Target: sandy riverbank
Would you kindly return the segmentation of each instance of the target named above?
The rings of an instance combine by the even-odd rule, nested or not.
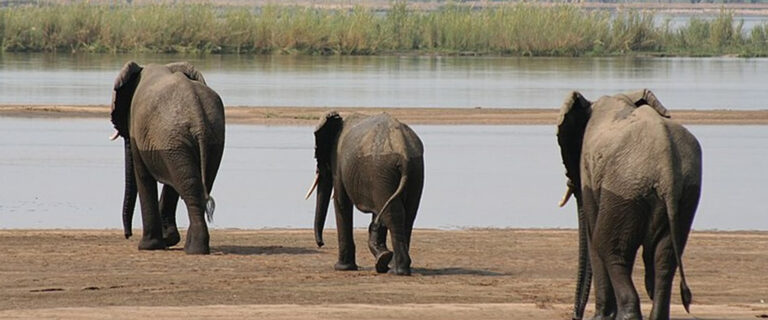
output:
[[[382,319],[569,319],[576,264],[576,234],[575,230],[491,229],[445,231],[419,229],[414,232],[412,251],[414,274],[411,278],[376,274],[366,244],[366,230],[356,230],[358,272],[336,272],[331,269],[336,257],[335,231],[326,231],[327,247],[315,248],[311,230],[227,230],[213,229],[211,235],[212,254],[207,256],[187,256],[178,247],[168,251],[138,252],[136,239],[124,240],[120,230],[0,230],[0,318],[114,319],[150,317],[157,318]],[[685,314],[678,295],[673,296],[672,312],[675,319],[755,319],[768,314],[768,283],[765,268],[768,263],[768,232],[694,232],[685,251],[684,261],[693,296],[692,314]],[[642,266],[636,266],[635,284],[643,292]],[[643,293],[643,306],[647,313],[650,303]]]
[[[336,110],[343,112],[377,113],[386,111],[402,121],[411,124],[462,125],[554,125],[558,116],[558,109],[496,109],[474,108],[391,108],[353,107],[341,108],[319,107],[226,107],[227,123],[270,125],[315,125],[320,116],[329,110]],[[708,124],[729,125],[742,124],[763,125],[768,124],[768,110],[745,111],[741,110],[670,110],[672,118],[685,124]],[[28,105],[1,105],[0,116],[13,117],[81,118],[109,118],[110,106]]]

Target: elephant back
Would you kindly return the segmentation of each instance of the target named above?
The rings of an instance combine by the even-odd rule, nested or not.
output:
[[[343,132],[343,143],[356,144],[359,148],[359,154],[362,156],[384,155],[397,154],[407,158],[421,157],[423,153],[423,145],[421,141],[414,131],[408,126],[386,113],[381,113],[361,120],[348,128],[347,132]]]

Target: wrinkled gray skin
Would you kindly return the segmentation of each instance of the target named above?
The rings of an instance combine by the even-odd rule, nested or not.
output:
[[[645,288],[653,303],[650,319],[669,319],[669,306],[675,269],[680,268],[682,301],[687,311],[691,300],[691,293],[686,284],[681,258],[699,200],[701,181],[701,149],[695,137],[679,124],[668,119],[668,112],[649,89],[630,93],[603,97],[592,103],[577,92],[570,93],[561,109],[557,135],[568,180],[568,187],[577,200],[580,232],[579,270],[573,319],[581,319],[589,295],[592,269],[594,273],[596,316],[592,319],[642,319],[639,298],[631,279],[632,268],[638,248],[642,245],[645,268]]]
[[[411,275],[409,250],[413,225],[420,201],[423,184],[423,145],[411,128],[385,113],[368,117],[360,115],[352,115],[343,119],[335,112],[330,112],[321,118],[315,132],[318,181],[316,198],[315,235],[317,246],[324,245],[322,234],[332,189],[335,189],[334,199],[339,246],[339,256],[335,270],[357,270],[353,234],[353,205],[363,212],[373,214],[369,230],[369,249],[376,258],[376,269],[380,274],[389,271],[399,275]],[[394,253],[386,248],[386,238],[388,229],[392,233],[391,237]],[[393,270],[389,270],[389,265],[394,255]]]
[[[147,65],[142,67],[131,61],[125,64],[115,80],[111,120],[125,144],[125,190],[123,206],[123,219],[125,238],[132,236],[131,225],[137,192],[140,196],[143,227],[143,235],[139,245],[140,250],[164,249],[179,243],[180,237],[174,218],[179,196],[187,206],[190,224],[184,249],[187,254],[209,254],[209,232],[203,216],[206,212],[211,217],[213,210],[213,200],[210,193],[223,154],[225,123],[223,106],[220,97],[206,85],[203,76],[188,63],[174,63],[166,65]],[[157,182],[163,183],[163,188],[159,203]]]

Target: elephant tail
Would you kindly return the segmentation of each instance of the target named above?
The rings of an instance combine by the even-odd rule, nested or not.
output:
[[[382,216],[386,213],[391,204],[403,191],[405,187],[408,178],[403,169],[400,178],[399,184],[396,190],[385,203],[382,207],[377,216],[374,223],[378,225]]]
[[[681,295],[681,299],[686,312],[690,313],[689,307],[692,300],[692,295],[687,283],[681,258],[682,253],[681,242],[682,239],[678,239],[678,235],[683,233],[678,231],[677,221],[678,219],[678,204],[674,199],[675,197],[666,198],[667,214],[669,221],[670,238],[671,238],[673,248],[676,261],[679,268],[681,280],[680,285]]]
[[[215,210],[216,206],[216,205],[215,201],[213,197],[209,195],[206,201],[206,207],[205,209],[206,217],[209,223],[213,223],[213,214]]]
[[[665,127],[669,139],[663,141],[668,143],[666,147],[672,152],[665,153],[666,157],[666,164],[662,164],[662,180],[660,184],[661,188],[657,191],[659,197],[665,201],[668,222],[669,234],[673,249],[676,262],[678,266],[680,274],[680,291],[682,303],[686,311],[690,313],[690,304],[692,300],[692,294],[687,284],[682,261],[682,256],[685,244],[690,227],[689,214],[689,208],[680,206],[685,204],[685,200],[688,188],[680,184],[687,185],[686,181],[691,178],[689,172],[683,172],[683,167],[680,160],[674,159],[675,155],[681,158],[680,153],[685,151],[686,144],[673,142],[674,134],[669,127]],[[664,178],[670,179],[666,182]]]
[[[206,145],[202,138],[203,137],[198,137],[198,147],[200,155],[200,165],[202,185],[204,194],[205,202],[205,214],[208,222],[211,223],[213,222],[213,215],[215,210],[216,204],[214,198],[210,194],[208,188],[208,182],[206,173],[208,168],[207,164],[206,149]]]

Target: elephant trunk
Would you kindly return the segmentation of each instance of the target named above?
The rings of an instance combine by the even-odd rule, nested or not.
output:
[[[126,240],[132,236],[132,225],[133,215],[137,197],[137,187],[131,150],[131,143],[128,137],[124,137],[125,159],[125,186],[122,212],[124,232]]]
[[[314,227],[315,239],[318,247],[322,247],[324,244],[322,235],[325,223],[332,190],[332,175],[328,172],[324,172],[320,171],[317,184],[316,208],[315,213]]]
[[[578,217],[579,249],[579,260],[576,291],[575,296],[573,319],[575,320],[579,320],[583,318],[585,308],[588,301],[591,286],[592,274],[591,264],[589,258],[589,231],[587,225],[586,216],[581,206],[580,197],[576,197],[579,203],[578,208]]]

